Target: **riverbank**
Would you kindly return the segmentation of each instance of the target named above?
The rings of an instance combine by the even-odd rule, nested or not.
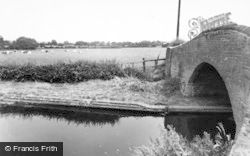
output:
[[[161,93],[162,85],[163,81],[153,82],[144,81],[134,78],[130,77],[126,78],[120,78],[116,77],[113,79],[105,81],[101,80],[92,80],[85,82],[71,84],[67,83],[52,84],[48,83],[40,82],[24,82],[4,81],[0,81],[0,85],[1,89],[0,92],[1,98],[17,98],[31,97],[50,98],[67,99],[73,101],[76,99],[85,99],[102,100],[127,101],[140,102],[150,104],[161,103],[165,103],[168,99]]]
[[[10,106],[15,106],[8,109],[10,110],[18,108],[17,106],[23,110],[27,109],[32,112],[38,108],[40,115],[42,110],[49,113],[49,110],[58,111],[61,109],[60,113],[70,112],[79,113],[82,108],[90,108],[94,107],[106,110],[109,106],[118,104],[113,101],[120,101],[124,102],[123,105],[126,109],[131,108],[131,110],[139,108],[143,110],[147,109],[152,111],[159,110],[162,115],[163,113],[173,106],[184,106],[186,108],[190,109],[190,106],[199,106],[199,108],[206,108],[205,105],[215,105],[219,103],[223,104],[223,99],[201,99],[197,100],[190,98],[182,97],[179,91],[179,81],[175,79],[164,80],[155,82],[151,82],[131,77],[122,78],[116,77],[115,78],[107,81],[99,80],[90,80],[85,82],[69,84],[71,83],[56,83],[34,82],[28,82],[0,81],[0,103],[7,99],[8,100],[12,99],[16,105],[8,105]],[[194,142],[189,142],[185,139],[181,138],[176,132],[167,130],[159,138],[170,138],[162,141],[160,146],[164,148],[156,148],[157,152],[169,147],[175,147],[176,143],[182,145],[177,147],[186,148],[190,146]],[[206,144],[210,143],[209,150],[203,148],[201,152],[205,151],[209,153],[213,152],[226,153],[231,149],[231,141],[229,146],[221,146],[224,150],[212,149],[215,145],[209,137],[209,141],[206,137],[197,141],[195,145],[199,145],[202,142],[207,141]],[[137,148],[134,155],[143,156],[149,152],[154,151],[156,146],[153,147],[149,146],[145,146],[145,148]],[[196,146],[191,146],[193,147],[186,150],[183,154],[187,152],[196,153]],[[94,103],[98,105],[93,105],[92,101],[97,102],[103,101],[108,100],[106,104],[102,107],[100,107],[100,103]],[[27,105],[25,100],[35,100],[36,105]],[[56,102],[51,104],[46,104],[47,99]],[[89,110],[90,114],[94,114],[93,110]],[[178,151],[173,150],[172,153],[176,154]],[[139,115],[143,113],[139,112],[135,113]],[[177,142],[172,142],[178,138]],[[67,106],[74,106],[74,109],[70,107]],[[61,107],[62,103],[65,107]],[[182,144],[183,140],[186,144]],[[75,107],[76,106],[83,106],[81,107]],[[20,101],[17,103],[14,101]],[[166,152],[170,152],[167,149]]]
[[[151,82],[131,77],[123,78],[114,77],[114,79],[105,81],[101,80],[92,80],[85,82],[71,84],[65,83],[54,84],[41,82],[0,82],[0,103],[3,104],[11,104],[9,105],[17,104],[17,106],[46,108],[51,109],[69,109],[69,107],[76,107],[100,109],[105,109],[131,111],[154,113],[162,114],[171,113],[177,113],[181,112],[186,113],[213,113],[217,112],[224,113],[230,113],[232,112],[231,108],[227,106],[224,99],[212,98],[191,98],[183,97],[178,89],[178,82],[174,79],[164,80],[155,82]]]

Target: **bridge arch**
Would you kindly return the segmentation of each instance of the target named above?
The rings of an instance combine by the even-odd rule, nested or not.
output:
[[[182,93],[186,96],[223,96],[223,94],[227,94],[228,99],[232,106],[234,119],[236,123],[236,142],[230,154],[231,155],[238,153],[245,153],[245,155],[250,155],[250,87],[250,27],[242,26],[235,24],[225,26],[203,32],[195,38],[179,46],[170,48],[169,49],[166,54],[166,75],[180,78],[182,83],[181,88]],[[212,83],[214,81],[217,83]]]
[[[230,98],[228,92],[225,82],[216,68],[210,64],[206,62],[203,62],[196,66],[187,83],[188,83],[190,89],[188,94],[194,96],[211,97],[211,98],[215,97],[221,101],[219,104],[224,105],[231,106]]]

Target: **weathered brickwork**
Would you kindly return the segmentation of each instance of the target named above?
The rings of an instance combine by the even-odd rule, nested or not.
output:
[[[249,121],[250,113],[250,28],[248,27],[235,25],[231,25],[218,28],[204,32],[192,40],[180,46],[175,47],[168,51],[167,58],[166,75],[170,75],[173,77],[177,77],[181,78],[182,85],[181,89],[183,94],[188,96],[203,95],[210,95],[214,93],[223,95],[223,85],[224,85],[231,103],[237,127],[237,138],[236,143],[231,151],[230,155],[243,155],[247,153],[246,155],[250,155],[250,119]],[[205,68],[198,70],[204,63],[214,68],[214,72],[212,69]],[[213,72],[218,73],[217,80],[211,77]],[[219,80],[224,83],[219,83]],[[242,153],[238,154],[240,150]],[[199,79],[203,81],[199,82]]]

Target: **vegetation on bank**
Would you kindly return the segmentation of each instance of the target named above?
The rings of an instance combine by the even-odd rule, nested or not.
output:
[[[225,130],[222,124],[220,122],[216,128],[218,129],[218,133],[213,140],[209,134],[205,132],[204,133],[203,137],[197,136],[191,141],[189,141],[181,135],[177,133],[173,127],[171,126],[167,126],[167,129],[163,129],[161,133],[160,137],[156,138],[155,140],[151,139],[149,144],[135,148],[134,153],[135,156],[224,156],[228,155],[230,151],[233,144],[233,141],[230,134],[226,134]]]
[[[123,69],[124,72],[126,77],[132,77],[136,78],[140,80],[143,80],[152,81],[152,79],[149,74],[150,73],[144,72],[143,71],[136,68],[128,67],[127,67]]]
[[[38,85],[40,89],[43,87],[46,93],[51,92],[51,94],[59,92],[60,87],[53,87],[56,86],[64,86],[70,90],[75,90],[74,96],[80,94],[82,99],[82,92],[84,91],[85,98],[102,99],[106,99],[122,101],[134,101],[143,102],[151,104],[158,103],[163,103],[167,101],[169,96],[177,92],[179,88],[179,81],[173,78],[165,79],[158,79],[155,82],[152,76],[152,72],[148,71],[145,73],[140,69],[133,68],[129,67],[123,68],[117,63],[113,61],[100,62],[78,61],[79,62],[60,63],[56,63],[48,65],[37,65],[33,64],[19,65],[12,65],[0,66],[0,80],[9,82],[3,82],[3,84],[12,84],[12,81],[19,82],[25,82],[19,85],[24,86],[19,89],[20,93],[24,92],[28,93],[25,86]],[[53,85],[46,85],[41,82],[53,83]],[[75,89],[75,82],[81,89]],[[38,83],[28,83],[34,81]],[[69,89],[73,86],[74,89]],[[104,80],[110,80],[108,81],[102,81]],[[16,90],[15,94],[18,94]]]
[[[5,81],[14,81],[18,82],[31,81],[45,82],[54,83],[73,83],[86,81],[96,79],[105,80],[109,80],[115,77],[133,77],[142,80],[152,81],[149,75],[136,68],[127,67],[123,69],[119,64],[114,61],[97,62],[83,61],[76,61],[78,62],[64,63],[63,62],[59,63],[44,65],[27,64],[21,65],[8,65],[4,66],[4,65],[0,66],[0,80]]]
[[[119,64],[114,61],[101,61],[99,62],[85,61],[81,61],[73,62],[60,62],[58,63],[41,65],[29,63],[21,65],[19,64],[14,64],[0,65],[0,80],[5,81],[14,81],[19,82],[32,81],[54,83],[74,83],[81,82],[98,79],[103,80],[109,80],[115,77],[131,77],[143,82],[144,81],[158,81],[164,79],[164,71],[158,69],[149,69],[145,72],[142,71],[142,69],[129,67],[124,68]],[[165,88],[164,92],[169,95],[173,93],[177,90],[179,90],[179,79],[174,78],[170,78],[165,80],[163,84],[162,84]],[[159,66],[160,68],[164,68],[164,66]],[[158,73],[156,73],[160,71],[161,74]]]
[[[16,65],[0,66],[0,80],[6,81],[10,81],[10,80],[19,82],[28,81],[34,81],[54,83],[70,83],[81,82],[93,79],[109,80],[115,77],[115,76],[120,77],[124,77],[125,75],[124,71],[120,68],[118,64],[114,62],[99,62],[80,61],[73,63],[59,63],[51,65],[35,65],[31,64],[21,65]]]

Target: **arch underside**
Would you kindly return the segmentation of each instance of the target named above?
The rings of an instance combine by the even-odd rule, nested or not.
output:
[[[202,63],[196,67],[193,73],[188,82],[188,88],[189,93],[188,94],[195,97],[201,97],[216,98],[218,102],[219,100],[221,105],[226,105],[231,107],[230,99],[228,93],[226,86],[222,78],[216,69],[211,65],[207,63]]]

